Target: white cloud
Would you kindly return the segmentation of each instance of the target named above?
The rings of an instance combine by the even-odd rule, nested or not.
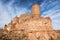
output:
[[[49,6],[50,9],[44,12],[43,13],[41,16],[46,17],[50,17],[52,20],[53,28],[56,29],[60,29],[60,5],[58,5],[58,1],[54,1],[56,2],[51,2],[50,5],[49,3],[47,7],[47,5],[43,5],[45,4],[43,2],[42,6],[41,4],[42,8],[42,10],[47,10],[43,8],[44,7],[46,6],[48,9],[48,7]],[[50,8],[52,5],[53,7],[54,8]]]
[[[0,2],[0,23],[1,27],[0,25],[1,29],[3,25],[8,23],[10,20],[10,18],[7,11],[5,9],[1,4]]]
[[[1,1],[0,4],[0,28],[3,28],[5,24],[7,24],[16,16],[21,16],[19,15],[29,12],[27,11],[30,11],[25,8],[21,8],[21,7],[18,9],[14,8],[12,5],[14,1],[13,1],[8,5],[6,6],[1,4]]]

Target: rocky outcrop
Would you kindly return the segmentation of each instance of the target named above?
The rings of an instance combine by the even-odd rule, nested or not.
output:
[[[21,34],[21,32],[20,31],[24,31],[24,34],[27,35],[27,38],[28,40],[50,40],[51,37],[54,39],[54,38],[57,38],[57,35],[56,32],[53,30],[53,27],[52,27],[52,21],[51,21],[50,17],[47,17],[45,18],[40,16],[40,6],[38,4],[35,4],[32,6],[32,10],[30,15],[24,14],[19,17],[16,17],[11,21],[11,23],[8,24],[8,25],[5,25],[5,26],[3,30],[4,32],[3,32],[4,34],[10,34],[10,35],[14,34],[14,31],[16,34]],[[7,32],[6,32],[7,31]],[[15,31],[16,31],[16,32]]]

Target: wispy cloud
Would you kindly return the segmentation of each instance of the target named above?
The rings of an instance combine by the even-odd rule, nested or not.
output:
[[[54,29],[60,29],[60,17],[59,19],[60,15],[60,0],[43,0],[45,1],[41,0],[36,0],[38,1],[35,0],[31,1],[33,0],[27,1],[29,0],[17,0],[19,1],[15,0],[7,0],[9,1],[5,0],[0,0],[0,28],[3,28],[4,25],[9,23],[15,16],[20,16],[20,15],[25,13],[29,14],[31,10],[31,6],[35,3],[36,3],[40,4],[41,12],[41,16],[45,17],[49,16],[52,20],[53,25]]]
[[[49,4],[49,2],[47,3],[48,4],[44,3],[41,5],[42,9],[43,12],[41,16],[48,17],[50,17],[52,20],[53,28],[56,29],[60,29],[60,7],[59,0],[57,1],[52,2],[51,0]],[[45,5],[43,4],[47,4]],[[44,8],[44,9],[43,10],[43,8]],[[44,12],[44,10],[45,10],[45,11]]]
[[[4,25],[9,23],[15,16],[20,16],[21,14],[28,13],[30,11],[28,9],[20,7],[21,8],[13,7],[13,5],[14,1],[12,1],[8,4],[10,5],[2,5],[1,0],[0,3],[0,28],[3,28]]]

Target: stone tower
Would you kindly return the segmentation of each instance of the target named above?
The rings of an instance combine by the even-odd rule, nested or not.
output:
[[[32,17],[40,17],[40,5],[36,4],[35,3],[32,7],[31,14]]]
[[[40,16],[40,6],[38,4],[34,4],[32,7],[32,10],[30,15],[24,14],[19,17],[15,17],[12,21],[12,22],[7,25],[7,27],[5,27],[5,30],[9,31],[8,32],[9,35],[10,31],[12,36],[14,34],[11,32],[15,32],[12,30],[18,30],[14,33],[19,34],[20,34],[21,29],[22,30],[23,30],[26,35],[27,35],[29,40],[49,40],[52,36],[52,38],[56,38],[57,36],[56,37],[56,32],[54,31],[52,26],[52,22],[50,18],[51,17],[47,17],[45,18]],[[10,30],[7,30],[8,28]],[[3,28],[3,30],[4,30],[4,29]],[[19,35],[18,34],[18,36],[19,36]],[[19,31],[19,30],[20,30],[20,31]]]

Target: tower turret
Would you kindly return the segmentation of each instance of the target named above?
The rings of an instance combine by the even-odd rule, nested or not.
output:
[[[35,17],[39,17],[40,15],[40,5],[36,4],[35,3],[32,7],[31,16]]]

